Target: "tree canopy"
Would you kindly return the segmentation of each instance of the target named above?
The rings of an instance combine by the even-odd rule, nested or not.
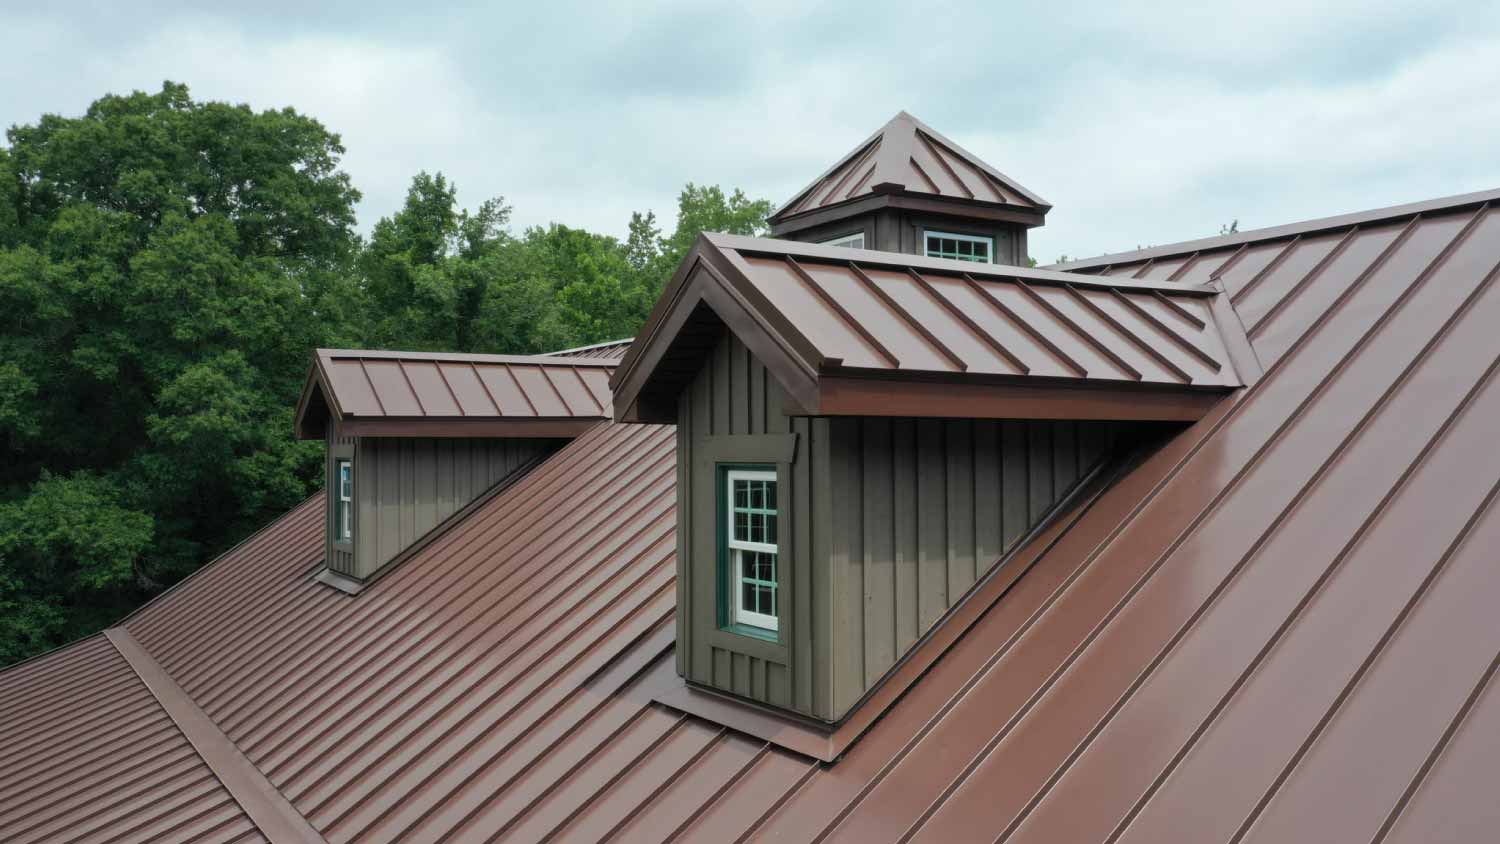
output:
[[[291,414],[314,347],[335,345],[529,354],[634,335],[674,267],[702,230],[763,234],[771,204],[712,186],[685,185],[672,232],[664,234],[651,211],[633,214],[625,240],[557,223],[511,232],[511,208],[498,196],[471,210],[458,207],[456,187],[441,174],[416,173],[403,206],[360,238],[353,211],[360,194],[339,166],[344,150],[338,134],[292,109],[256,112],[242,105],[194,101],[185,85],[167,82],[159,92],[103,96],[78,118],[49,115],[9,130],[0,157],[0,429],[7,457],[0,469],[0,666],[102,628],[311,493],[320,485],[321,445],[292,439]]]

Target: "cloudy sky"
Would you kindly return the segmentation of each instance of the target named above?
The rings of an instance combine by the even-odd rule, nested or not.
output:
[[[44,112],[78,114],[100,93],[157,88],[164,78],[188,83],[195,96],[308,112],[341,134],[348,151],[343,163],[362,192],[361,227],[397,208],[410,177],[423,168],[454,178],[466,206],[502,194],[514,207],[517,226],[556,221],[622,235],[631,210],[650,209],[670,219],[683,182],[716,183],[780,203],[903,107],[1053,203],[1048,225],[1033,234],[1032,251],[1043,262],[1213,234],[1234,217],[1243,229],[1500,186],[1500,4],[1492,2],[1307,0],[1140,5],[1119,2],[1019,4],[950,1],[927,12],[914,3],[738,3],[716,9],[693,3],[475,3],[315,0],[74,3],[0,0],[0,124],[30,123]]]

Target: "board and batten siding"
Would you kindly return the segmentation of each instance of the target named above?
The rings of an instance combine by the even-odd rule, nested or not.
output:
[[[335,460],[341,457],[353,458],[357,438],[339,433],[336,425],[330,424],[326,427],[325,471],[325,560],[327,567],[335,571],[348,574],[354,571],[354,547],[352,543],[335,541],[334,527],[337,502],[337,487],[334,469]]]
[[[956,233],[990,237],[994,239],[994,263],[1011,265],[1026,265],[1026,228],[1018,224],[904,211],[900,209],[883,209],[798,230],[783,237],[802,242],[819,243],[857,233],[864,233],[865,249],[925,256],[925,235],[927,231]]]
[[[726,332],[678,400],[679,566],[678,671],[690,681],[826,721],[838,721],[983,576],[1107,454],[1114,436],[1112,423],[796,417],[782,415],[782,389],[741,342]],[[756,440],[780,441],[795,434],[793,457],[779,468],[781,627],[777,644],[720,630],[717,477],[713,462],[752,463]]]
[[[368,578],[447,519],[536,458],[556,451],[563,441],[551,439],[361,437],[353,441],[355,514],[353,552],[329,554],[328,568],[359,579]],[[328,462],[330,491],[334,482],[331,455]]]

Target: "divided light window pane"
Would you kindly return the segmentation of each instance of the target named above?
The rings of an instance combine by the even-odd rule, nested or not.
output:
[[[864,232],[850,234],[841,236],[820,242],[820,245],[826,245],[838,247],[861,249],[865,248],[864,237]]]
[[[941,232],[926,232],[925,237],[925,249],[927,257],[933,257],[987,263],[993,262],[993,238]]]
[[[771,631],[778,630],[778,513],[776,473],[772,470],[737,470],[726,473],[727,528],[726,535],[731,622]]]

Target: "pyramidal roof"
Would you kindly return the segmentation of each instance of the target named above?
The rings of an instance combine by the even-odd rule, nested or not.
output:
[[[1044,214],[1052,207],[1044,199],[965,150],[907,112],[902,111],[785,204],[770,219],[775,222],[873,194],[908,193],[1028,209]]]

